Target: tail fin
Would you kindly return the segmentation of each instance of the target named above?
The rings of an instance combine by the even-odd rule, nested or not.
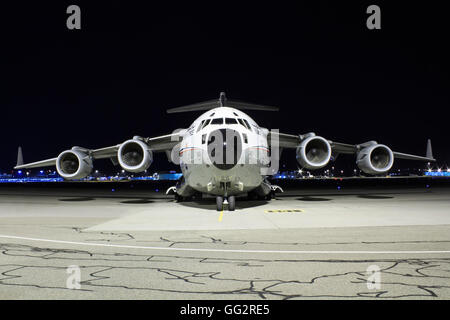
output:
[[[20,145],[18,148],[17,162],[16,166],[19,166],[24,164],[23,157],[22,148]]]
[[[427,143],[426,156],[427,158],[431,158],[434,159],[432,152],[431,139],[428,139]]]
[[[204,111],[219,107],[232,107],[237,109],[246,110],[251,110],[274,111],[280,111],[277,107],[261,105],[231,100],[227,100],[225,92],[221,92],[219,99],[216,99],[198,103],[180,107],[168,109],[166,113],[176,113],[194,111]]]

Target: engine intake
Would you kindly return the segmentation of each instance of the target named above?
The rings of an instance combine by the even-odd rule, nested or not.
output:
[[[146,170],[150,166],[153,161],[153,156],[152,152],[147,145],[143,141],[136,139],[132,139],[123,143],[120,147],[118,151],[118,160],[121,167],[125,170],[131,172],[141,172]]]
[[[371,146],[364,148],[357,154],[357,160],[356,162],[359,168],[364,172],[368,174],[382,174],[388,172],[391,168],[393,164],[394,160],[393,152],[386,145],[376,144]]]
[[[300,145],[297,148],[296,153],[296,157],[298,162],[303,168],[312,169],[319,169],[327,165],[330,160],[331,156],[331,147],[329,143],[325,138],[318,136],[311,136],[302,141]]]
[[[77,148],[73,148],[72,150],[68,150],[61,153],[58,157],[56,163],[56,168],[59,175],[65,179],[70,180],[82,179],[90,174],[93,168],[93,164],[91,158],[87,152]]]

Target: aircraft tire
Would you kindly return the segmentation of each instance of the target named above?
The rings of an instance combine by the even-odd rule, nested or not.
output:
[[[223,197],[221,196],[217,196],[216,199],[216,205],[217,211],[222,211],[223,209]]]
[[[235,209],[235,196],[229,196],[228,199],[228,210],[230,211],[234,211]]]

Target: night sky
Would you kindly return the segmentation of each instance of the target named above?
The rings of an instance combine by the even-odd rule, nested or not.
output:
[[[307,1],[236,4],[212,1],[207,4],[184,0],[184,5],[165,1],[167,6],[128,1],[82,2],[74,0],[69,2],[21,2],[14,6],[2,4],[0,22],[0,114],[1,118],[0,135],[1,146],[0,171],[9,171],[15,164],[18,145],[23,146],[25,163],[56,156],[60,152],[75,145],[96,148],[117,144],[135,135],[154,136],[170,133],[177,128],[188,127],[200,113],[166,114],[166,109],[215,98],[224,90],[228,98],[279,106],[280,112],[248,111],[257,123],[267,128],[279,128],[282,132],[298,134],[312,131],[334,141],[356,143],[374,140],[386,144],[396,151],[425,155],[426,138],[432,138],[434,154],[440,165],[450,164],[450,154],[448,138],[450,97],[448,12],[436,4],[425,2],[420,5],[395,1],[397,6],[377,2]],[[377,3],[381,8],[382,30],[368,30],[366,26],[366,7]],[[67,30],[66,25],[68,4],[78,4],[81,8],[81,30]],[[152,170],[169,168],[165,157],[156,157]],[[287,152],[282,157],[289,165],[295,166],[295,154]]]

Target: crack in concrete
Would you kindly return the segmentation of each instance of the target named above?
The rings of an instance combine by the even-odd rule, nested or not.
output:
[[[89,279],[81,281],[82,291],[90,292],[108,288],[194,295],[248,296],[261,299],[328,298],[381,298],[440,297],[439,291],[450,289],[450,258],[378,259],[304,259],[217,258],[172,255],[148,255],[128,253],[102,253],[83,250],[59,249],[8,243],[0,243],[1,256],[13,258],[30,258],[30,263],[17,263],[0,264],[1,275],[0,286],[17,286],[53,289],[67,289],[63,286],[45,285],[45,281],[29,276],[38,271],[64,271],[66,267],[65,260],[74,264],[81,262],[80,268],[89,273]],[[367,290],[365,267],[371,264],[388,265],[380,269],[382,280],[381,285],[391,289],[371,292]],[[285,275],[281,268],[278,275],[264,274],[264,268],[271,264],[288,266],[299,270],[298,278],[293,279],[291,275]],[[262,269],[263,273],[251,272],[247,275],[241,275],[242,268]],[[302,274],[301,270],[322,270],[317,276]],[[144,274],[158,280],[146,282],[139,279]],[[351,270],[342,272],[328,272],[338,267]],[[180,264],[189,266],[186,268],[172,268]],[[47,265],[44,261],[51,261],[58,265]],[[339,284],[334,288],[327,288],[331,283]],[[225,270],[218,265],[229,264]],[[207,265],[207,271],[197,271],[202,268]],[[302,277],[310,278],[305,280],[298,280]],[[406,289],[410,292],[400,293]],[[110,236],[117,237],[114,232]],[[136,266],[130,264],[141,264]],[[232,272],[226,271],[230,268]]]

